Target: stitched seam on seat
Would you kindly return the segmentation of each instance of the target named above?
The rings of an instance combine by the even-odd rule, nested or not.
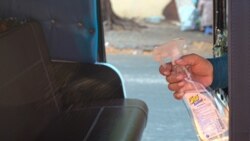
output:
[[[42,54],[41,50],[41,46],[38,41],[37,36],[36,30],[35,29],[32,23],[31,25],[30,23],[32,31],[33,32],[36,44],[38,47],[39,53],[41,57],[41,61],[43,66],[46,73],[47,78],[49,82],[49,84],[51,88],[53,91],[52,95],[56,106],[57,107],[57,111],[60,112],[59,104],[58,103],[54,94],[55,92],[55,91],[52,85],[49,75],[49,73],[45,64],[43,55]]]
[[[32,65],[25,69],[13,78],[9,80],[1,86],[0,85],[0,89],[1,89],[14,81],[20,77],[25,73],[29,71],[33,68],[37,66],[37,64],[38,66],[40,62],[41,64],[41,60],[39,60]]]
[[[104,110],[104,107],[102,107],[98,113],[98,114],[95,119],[88,132],[83,141],[87,141],[87,140],[91,133],[98,121],[101,115]]]
[[[147,121],[148,119],[148,112],[142,108],[137,106],[103,106],[103,108],[136,108],[143,112],[146,118]],[[93,108],[97,108],[99,106],[90,106],[92,107],[88,107],[87,109]],[[80,108],[79,110],[84,109],[86,108]],[[85,139],[84,141],[86,141]]]
[[[143,112],[147,117],[147,112],[142,108],[137,106],[105,106],[105,108],[136,108]]]
[[[128,106],[103,106],[101,107],[108,108],[136,108],[140,110],[147,116],[148,114],[146,113],[149,113],[145,110],[143,110],[145,109],[138,106],[130,106],[126,105]],[[75,110],[89,109],[94,108],[92,109],[98,108],[101,106],[90,106],[86,108],[80,108]]]

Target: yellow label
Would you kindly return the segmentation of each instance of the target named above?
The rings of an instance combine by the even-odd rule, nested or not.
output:
[[[189,99],[190,104],[193,104],[197,102],[198,100],[199,102],[199,98],[200,99],[198,94],[194,96],[191,96]]]

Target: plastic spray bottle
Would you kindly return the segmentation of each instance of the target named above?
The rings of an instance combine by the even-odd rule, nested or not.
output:
[[[164,67],[166,62],[170,61],[165,59],[171,59],[173,67],[174,65],[173,73],[185,73],[187,77],[184,79],[187,83],[187,88],[185,88],[183,100],[190,116],[197,133],[198,139],[201,141],[229,141],[228,134],[228,108],[224,106],[224,104],[220,102],[211,92],[200,83],[193,80],[191,75],[188,71],[186,67],[175,65],[175,61],[183,55],[183,51],[186,47],[186,43],[184,39],[178,38],[171,41],[167,43],[155,48],[153,52],[154,58],[157,61]]]

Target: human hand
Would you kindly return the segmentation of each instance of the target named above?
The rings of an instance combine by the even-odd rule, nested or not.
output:
[[[190,55],[185,55],[183,56],[179,59],[175,61],[175,64],[186,68],[189,72],[190,73],[193,80],[202,84],[206,87],[212,84],[213,78],[213,67],[211,63],[206,59],[198,55],[194,54],[188,54]],[[174,67],[170,62],[165,64],[165,65],[160,67],[160,73],[166,77],[167,82],[169,82],[168,87],[171,91],[174,91],[174,97],[177,99],[182,99],[183,96],[185,92],[188,88],[189,83],[185,81],[186,76],[187,77],[185,73],[176,73],[173,71]]]

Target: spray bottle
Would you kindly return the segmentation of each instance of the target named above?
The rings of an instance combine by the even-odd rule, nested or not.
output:
[[[153,52],[154,58],[157,61],[164,67],[167,60],[164,59],[171,59],[174,73],[185,73],[187,77],[184,79],[187,83],[187,87],[185,90],[183,100],[186,107],[193,123],[194,127],[196,130],[199,141],[229,141],[228,134],[228,110],[223,103],[218,102],[210,91],[206,88],[200,83],[193,80],[191,75],[185,67],[179,66],[175,64],[175,61],[184,55],[182,51],[187,47],[184,39],[178,38],[171,41],[167,43],[155,48]]]

